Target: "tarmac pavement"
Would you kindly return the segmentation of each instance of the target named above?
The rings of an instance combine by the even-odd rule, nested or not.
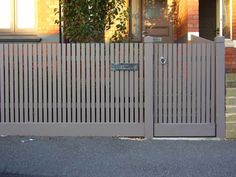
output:
[[[18,137],[9,136],[5,137],[0,137],[0,176],[3,177],[236,177],[236,141],[214,141],[210,140],[204,141],[195,141],[179,140],[175,141],[163,140],[126,139],[99,137]]]

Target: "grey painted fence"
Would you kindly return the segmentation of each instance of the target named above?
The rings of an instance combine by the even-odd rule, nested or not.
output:
[[[87,44],[0,44],[0,133],[12,135],[37,135],[64,136],[68,135],[91,136],[144,136],[148,137],[159,136],[213,136],[224,137],[224,44],[220,37],[218,42],[211,44],[152,44],[152,37],[146,37],[145,43]],[[138,70],[126,69],[122,70],[111,68],[112,64],[125,64],[126,67],[138,63]],[[168,61],[164,64],[160,64],[161,57]]]

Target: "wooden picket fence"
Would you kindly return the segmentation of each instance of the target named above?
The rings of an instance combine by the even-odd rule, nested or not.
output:
[[[55,44],[0,44],[0,134],[19,135],[62,136],[70,135],[81,136],[144,136],[148,137],[159,136],[224,136],[224,117],[223,104],[224,82],[224,52],[221,37],[215,43],[207,44],[152,44],[152,38],[147,38],[145,43],[117,43]],[[138,70],[112,70],[112,64],[138,64]],[[160,57],[168,62],[161,64]]]

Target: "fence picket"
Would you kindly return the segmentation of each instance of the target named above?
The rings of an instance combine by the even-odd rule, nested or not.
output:
[[[51,44],[48,44],[47,47],[48,59],[47,57],[48,61],[48,85],[47,83],[48,89],[48,122],[51,123],[52,123],[53,119],[52,121],[52,105],[53,107],[52,103],[53,99],[52,101],[52,55]]]
[[[139,98],[138,100],[139,96],[139,79],[138,74],[139,76],[139,71],[136,71],[134,74],[135,79],[134,80],[134,93],[135,97],[134,95],[135,99],[134,97],[135,101],[134,105],[135,109],[134,112],[135,122],[140,122],[139,111]],[[134,62],[140,65],[139,60],[139,44],[137,43],[135,43],[134,50],[135,54],[134,52]],[[140,71],[140,68],[139,69]]]
[[[159,75],[158,73],[159,78],[158,80],[159,92],[158,96],[159,100],[159,105],[158,103],[159,111],[158,123],[163,123],[163,98],[162,100],[163,96],[162,98],[163,92],[163,88],[162,90],[163,86],[163,65],[159,64],[158,70],[159,68]],[[163,49],[162,44],[159,44],[158,47],[159,55],[158,59],[160,60],[161,56],[162,58],[163,53]],[[158,62],[160,62],[159,60]]]
[[[87,121],[86,119],[87,122],[91,122],[91,117],[90,112],[91,114],[90,110],[91,100],[90,96],[91,98],[90,83],[91,79],[90,76],[90,72],[91,58],[90,53],[91,55],[90,50],[90,44],[87,43],[86,46],[86,117]]]
[[[206,44],[201,44],[202,52],[201,63],[201,67],[200,65],[201,69],[201,123],[206,123],[206,96],[205,91],[206,93],[206,67],[207,63],[206,56]]]
[[[206,123],[210,123],[210,115],[211,117],[210,112],[210,85],[211,87],[210,83],[211,85],[210,72],[210,67],[211,48],[210,44],[207,44],[206,49],[206,53],[207,57],[206,58],[206,83],[205,81],[206,85]]]
[[[129,82],[130,86],[129,90],[130,94],[130,99],[128,100],[130,103],[130,122],[136,123],[134,122],[136,122],[134,116],[134,71],[131,71],[130,74],[130,78]],[[134,63],[134,46],[131,42],[130,47],[130,53],[129,55],[130,61],[128,62],[133,63]],[[136,70],[135,72],[137,72]]]
[[[91,122],[95,123],[93,122],[95,122],[96,108],[95,101],[96,91],[96,87],[95,83],[96,85],[95,78],[96,75],[95,70],[95,45],[93,42],[91,45]]]
[[[187,91],[187,84],[186,86],[187,78],[187,73],[186,58],[186,44],[183,44],[182,47],[183,47],[182,52],[182,79],[182,101],[183,99],[182,104],[182,123],[187,123],[187,116],[186,118],[187,112],[187,103],[186,105],[187,99],[186,95]]]
[[[187,49],[187,123],[191,123],[192,122],[191,117],[191,108],[192,92],[192,79],[193,81],[192,74],[192,44],[188,44]]]
[[[124,76],[124,71],[120,71],[120,122],[123,122],[121,123],[125,122],[124,107],[124,80],[125,74]],[[124,63],[124,45],[122,42],[120,45],[120,63]]]
[[[43,116],[44,122],[48,122],[48,101],[47,86],[48,82],[47,81],[48,77],[47,76],[48,66],[47,49],[47,45],[45,44],[43,44],[43,72]],[[30,82],[32,82],[30,78],[29,81]],[[29,59],[29,63],[30,61],[32,59]],[[31,68],[32,70],[32,67]]]
[[[167,122],[170,123],[174,122],[173,121],[173,117],[172,113],[173,107],[172,108],[173,102],[172,103],[173,98],[173,91],[172,93],[173,85],[173,79],[172,81],[173,75],[173,68],[172,66],[173,62],[172,57],[173,59],[173,48],[172,50],[173,44],[168,44],[168,61],[167,59],[168,65],[168,118]]]
[[[168,120],[167,110],[168,112],[167,108],[168,109],[167,105],[168,93],[167,95],[168,91],[168,84],[167,86],[168,82],[167,76],[168,74],[168,66],[169,65],[165,64],[163,66],[163,73],[164,71],[163,78],[163,86],[164,84],[163,89],[163,123],[167,123],[168,122],[167,118]],[[167,49],[167,44],[164,44],[163,47],[163,56],[167,61],[168,63],[168,57],[167,53],[168,47]]]
[[[52,80],[53,100],[53,117],[52,122],[58,122],[57,105],[57,87],[58,89],[57,84],[57,49],[55,44],[52,44],[52,76],[53,82]]]
[[[120,122],[120,102],[119,104],[120,100],[120,94],[119,96],[120,90],[119,83],[120,77],[119,72],[115,72],[115,105],[116,111],[115,122]],[[118,64],[119,62],[119,44],[116,43],[115,46],[115,63]]]
[[[57,71],[58,75],[58,119],[57,117],[58,122],[62,122],[62,85],[61,83],[62,79],[62,75],[61,70],[62,72],[61,59],[61,45],[57,44],[56,46],[57,50],[57,61],[58,67]]]
[[[101,107],[101,123],[104,123],[105,121],[105,97],[104,93],[105,89],[104,87],[105,83],[104,76],[105,78],[104,71],[104,66],[105,54],[104,47],[105,47],[103,43],[100,45],[101,49],[101,54],[100,67],[101,71],[100,75],[101,73],[100,77],[101,81],[100,80],[101,86],[101,103],[100,101]]]
[[[77,122],[82,122],[81,111],[81,57],[80,53],[81,55],[81,51],[80,49],[81,45],[79,44],[77,44],[76,49],[76,54],[77,70],[77,77],[76,75],[77,79]]]
[[[197,103],[197,123],[201,123],[201,75],[202,77],[201,72],[201,44],[197,44],[197,85],[196,83],[197,89],[197,97],[196,95],[197,101],[196,99]]]
[[[140,122],[144,123],[145,119],[144,118],[144,88],[145,90],[144,85],[144,76],[145,78],[144,73],[144,55],[143,50],[144,52],[144,47],[143,43],[138,44],[140,45],[140,49],[139,47],[140,53],[139,59],[140,67],[140,71],[139,69],[140,74],[139,78],[140,82],[139,83],[140,93],[139,97],[140,97],[139,103],[140,107]]]
[[[5,71],[5,121],[7,124],[10,120],[9,119],[9,97],[10,99],[9,94],[9,48],[8,44],[6,44],[4,45],[5,49],[5,54],[4,52],[5,57],[5,61],[4,65]],[[20,119],[22,123],[23,121],[23,107],[22,94],[23,96],[22,91],[22,87],[20,87],[21,90],[20,91],[21,95],[20,93],[20,98],[21,103],[20,105],[21,111],[21,115]],[[19,72],[21,80],[22,81],[23,81],[22,76],[22,67],[20,71],[21,72]],[[22,55],[20,60],[19,61],[21,67],[22,65]],[[22,82],[20,82],[20,86],[22,86]]]
[[[100,110],[100,45],[98,44],[96,44],[96,62],[95,60],[96,64],[96,122],[100,122],[101,121]]]
[[[72,120],[72,114],[71,110],[72,112],[71,101],[71,88],[72,90],[71,83],[71,44],[67,44],[66,47],[66,63],[67,79],[67,122],[71,122]]]
[[[24,91],[23,88],[23,82],[24,84],[23,77],[23,66],[24,68],[23,63],[23,48],[22,44],[19,44],[19,93],[20,109],[20,121],[18,122],[24,122],[24,112],[23,91]],[[6,102],[6,118],[7,118],[9,114],[8,113],[8,103]],[[7,102],[8,100],[8,92],[10,91],[6,91],[6,100]],[[5,81],[7,85],[8,85],[8,81]],[[8,90],[8,88],[6,89]]]
[[[76,70],[75,66],[76,68],[75,59],[75,44],[72,44],[72,48],[71,52],[72,50],[71,57],[71,61],[72,65],[71,63],[72,69],[72,122],[76,122]]]
[[[215,112],[216,110],[215,105],[216,97],[215,99],[216,88],[214,87],[216,83],[215,70],[216,72],[216,65],[215,44],[212,44],[211,47],[211,51],[212,49],[211,54],[212,54],[211,57],[211,87],[212,85],[211,90],[211,114],[210,119],[211,117],[210,121],[211,123],[215,123],[215,115],[216,117]]]
[[[109,65],[110,59],[110,53],[109,48],[110,48],[109,44],[106,44],[105,49],[106,51],[105,62],[104,66],[105,64],[105,76],[106,88],[105,86],[106,92],[105,94],[106,98],[106,122],[110,122],[110,96],[111,98],[110,91],[110,72],[109,68],[110,69]]]
[[[10,76],[10,80],[9,78],[10,82],[10,113],[9,122],[14,122],[14,78],[13,80],[14,76],[14,69],[13,52],[13,46],[11,43],[9,46],[9,64]],[[28,120],[28,114],[27,113],[29,112],[26,112],[25,118],[26,116],[27,118],[26,120]],[[28,103],[26,101],[25,103],[26,108],[28,107]],[[26,84],[25,88],[27,88],[28,87],[26,83],[25,86]],[[25,98],[27,98],[27,96],[26,94]],[[27,69],[25,70],[27,71]],[[27,72],[25,73],[27,74]],[[27,95],[27,91],[26,93]]]
[[[124,122],[130,122],[129,111],[129,77],[130,73],[129,75],[130,72],[127,71],[123,74],[125,74],[124,81],[124,95],[125,99],[124,97],[125,107]],[[129,44],[127,43],[126,42],[124,47],[125,49],[124,57],[125,55],[124,61],[125,63],[129,63]]]
[[[4,44],[0,44],[0,87],[1,91],[0,89],[1,106],[1,117],[0,122],[4,122],[5,116],[5,107],[4,96],[5,98],[4,93],[4,84],[5,86],[4,79],[4,49],[5,49],[3,45]]]
[[[43,85],[42,82],[42,48],[41,44],[38,44],[37,48],[38,52],[38,116],[39,122],[43,122],[43,105],[42,90]],[[27,94],[27,89],[26,92],[25,94]],[[28,72],[24,73],[27,74],[27,73]],[[24,85],[27,86],[27,85],[28,84]]]
[[[197,79],[197,44],[193,44],[192,47],[192,119],[191,123],[195,123],[197,122],[196,109],[196,98],[197,100],[196,96],[197,92],[196,94],[197,82],[196,83]]]
[[[178,64],[177,55],[177,44],[173,44],[173,123],[177,123],[177,62]]]
[[[177,111],[178,109],[177,117],[177,121],[178,123],[182,123],[182,44],[178,44],[178,48],[177,69],[177,73],[178,85],[177,98],[178,102]]]
[[[115,77],[114,71],[110,71],[111,75],[109,76],[111,76],[110,80],[111,84],[110,88],[111,86],[111,98],[110,96],[111,102],[110,104],[111,108],[111,122],[114,123],[115,121],[115,104],[114,106],[115,98],[115,92],[114,94],[115,86],[115,79],[114,75]],[[115,58],[114,51],[114,44],[112,44],[114,43],[110,44],[110,68],[112,63],[113,65],[114,63],[114,56]]]

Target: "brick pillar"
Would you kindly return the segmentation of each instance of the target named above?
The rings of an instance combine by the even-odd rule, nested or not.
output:
[[[193,34],[198,35],[199,29],[199,1],[197,0],[178,0],[179,5],[179,9],[178,14],[179,24],[177,28],[177,40],[180,42],[186,42],[191,34]]]

